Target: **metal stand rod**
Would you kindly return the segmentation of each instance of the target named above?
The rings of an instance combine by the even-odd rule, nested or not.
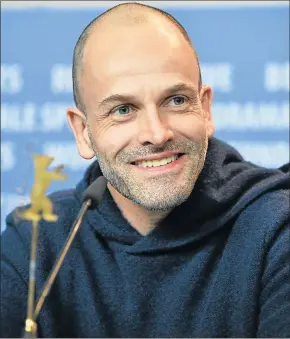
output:
[[[55,263],[51,272],[47,280],[46,281],[41,294],[38,300],[33,316],[33,321],[35,321],[39,314],[44,303],[45,299],[49,293],[53,283],[57,275],[67,253],[78,231],[80,225],[82,221],[84,215],[91,204],[91,199],[87,199],[83,204],[75,223],[65,244],[58,258]]]
[[[33,313],[35,298],[35,293],[36,271],[36,264],[37,250],[38,228],[38,221],[34,220],[32,223],[32,233],[31,250],[30,257],[29,278],[28,301],[27,312],[27,316],[25,324],[25,337],[36,338],[37,333],[37,328],[36,324],[33,319]]]

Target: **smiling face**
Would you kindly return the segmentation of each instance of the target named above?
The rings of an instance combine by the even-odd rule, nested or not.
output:
[[[210,110],[212,93],[210,88],[206,86],[199,88],[199,72],[196,57],[191,47],[179,31],[169,22],[153,16],[148,22],[134,27],[100,28],[91,34],[84,51],[83,70],[81,81],[82,97],[87,112],[87,122],[84,114],[77,109],[69,109],[68,114],[69,121],[76,137],[79,154],[84,158],[89,159],[96,155],[103,173],[114,190],[148,210],[170,210],[185,201],[191,193],[205,160],[208,137],[212,136],[214,130]],[[142,162],[143,158],[166,159],[160,162]]]

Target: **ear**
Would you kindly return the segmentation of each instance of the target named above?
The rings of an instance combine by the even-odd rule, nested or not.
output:
[[[95,156],[94,151],[92,147],[91,142],[89,138],[88,129],[86,123],[86,119],[85,114],[78,109],[76,108],[68,108],[67,111],[67,116],[69,124],[72,130],[76,140],[78,152],[82,158],[87,159],[91,159]]]
[[[212,101],[213,95],[211,87],[207,85],[203,85],[200,94],[201,103],[205,115],[207,130],[207,134],[209,138],[213,136],[215,128],[213,120],[211,106],[212,108]]]

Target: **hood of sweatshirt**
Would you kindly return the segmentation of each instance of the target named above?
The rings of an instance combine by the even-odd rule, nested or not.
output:
[[[258,166],[244,160],[242,156],[231,146],[215,138],[209,140],[208,150],[204,167],[188,200],[174,209],[161,223],[146,236],[141,235],[138,231],[134,229],[124,217],[107,188],[99,207],[88,211],[87,218],[90,226],[94,228],[98,237],[102,237],[105,241],[112,242],[120,249],[132,254],[137,254],[177,250],[182,247],[189,246],[226,227],[232,227],[234,221],[245,208],[253,201],[268,192],[290,189],[289,163],[277,169],[269,169]],[[83,180],[77,185],[77,193],[80,197],[85,189],[98,177],[103,174],[95,161],[88,169]]]

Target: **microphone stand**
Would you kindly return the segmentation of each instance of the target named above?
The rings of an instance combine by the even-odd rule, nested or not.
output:
[[[92,203],[91,198],[84,201],[71,231],[64,246],[63,247],[61,252],[56,260],[51,272],[45,283],[40,296],[36,305],[34,312],[33,311],[33,305],[35,290],[35,273],[31,275],[32,276],[29,282],[28,314],[26,319],[24,333],[22,338],[37,338],[37,325],[36,320],[43,306],[45,300],[48,295],[58,273],[62,265],[66,255],[69,250],[74,239],[79,229],[81,223],[86,212]],[[35,272],[36,250],[37,228],[35,225],[37,222],[33,224],[34,228],[33,228],[31,256],[31,262],[30,269],[33,268]]]
[[[82,222],[84,216],[87,211],[93,204],[98,205],[102,198],[106,185],[106,179],[102,176],[96,179],[86,190],[83,196],[83,203],[67,239],[57,259],[56,260],[51,272],[46,281],[36,305],[34,312],[33,311],[35,291],[35,281],[36,259],[37,240],[38,230],[38,221],[33,221],[32,245],[31,250],[31,256],[30,269],[29,284],[28,307],[27,317],[22,338],[37,338],[37,325],[36,320],[43,306],[45,300],[49,293],[57,275],[60,269],[76,235]]]
[[[74,225],[64,246],[59,256],[56,261],[52,270],[47,280],[46,281],[41,294],[38,300],[35,310],[33,314],[33,321],[35,321],[39,314],[46,298],[49,293],[52,286],[64,260],[66,255],[69,250],[74,239],[79,229],[80,225],[87,210],[91,205],[92,201],[89,199],[83,202],[83,204]]]
[[[27,317],[25,323],[25,327],[23,337],[26,338],[36,338],[37,330],[37,325],[33,318],[33,313],[35,296],[36,268],[37,247],[38,229],[38,220],[32,220],[32,241],[30,258],[29,277],[28,302],[27,311]]]

